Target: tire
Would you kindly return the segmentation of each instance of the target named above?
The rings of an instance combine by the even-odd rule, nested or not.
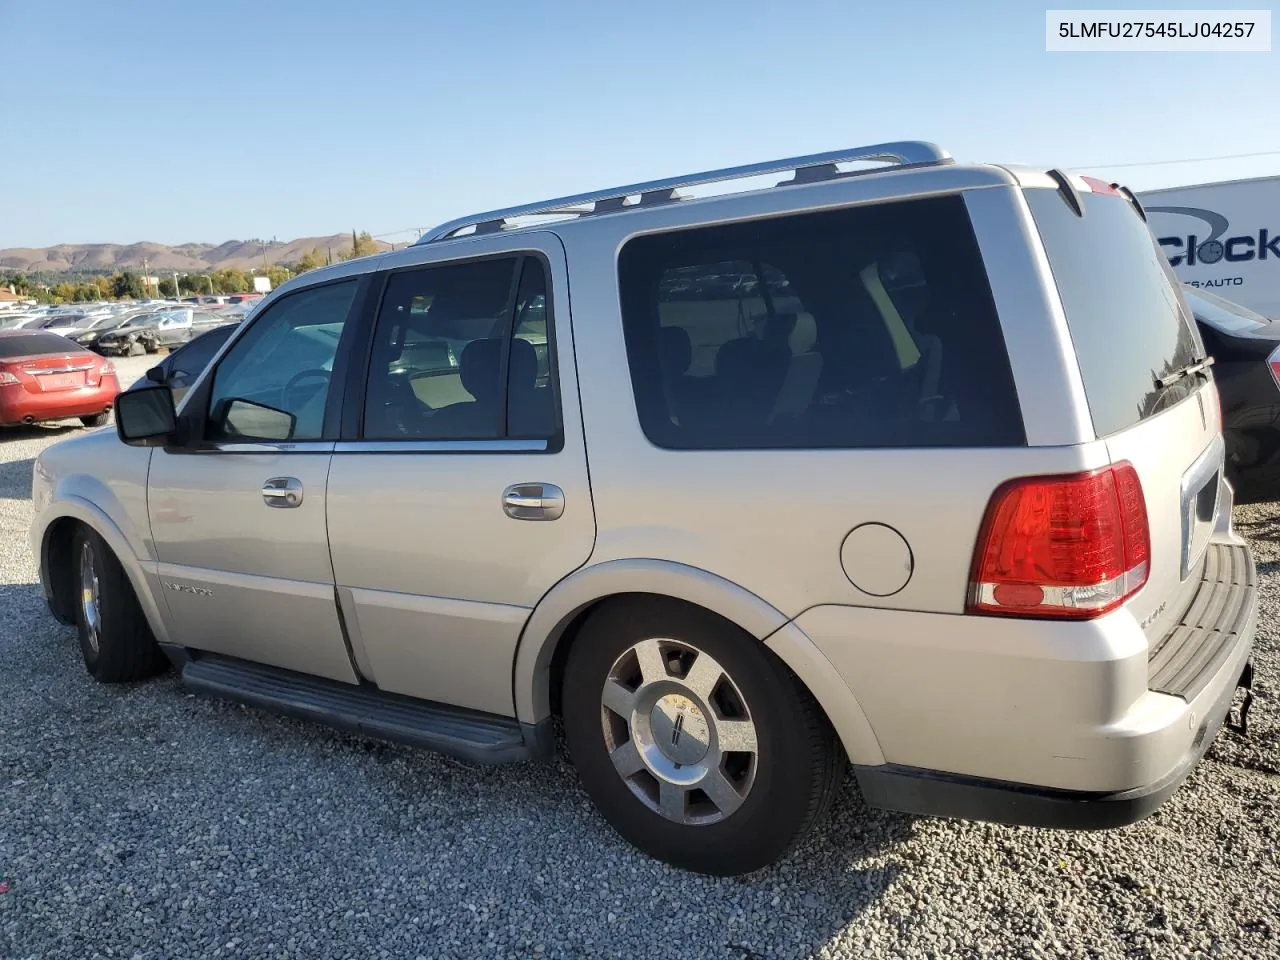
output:
[[[83,416],[79,418],[82,424],[87,428],[96,428],[104,426],[109,422],[110,418],[109,412],[87,416]]]
[[[811,695],[772,653],[751,636],[704,610],[675,601],[631,599],[612,602],[592,613],[579,631],[565,666],[562,707],[566,741],[583,786],[613,829],[643,852],[675,866],[710,875],[738,875],[766,867],[784,856],[828,810],[843,773],[843,755],[833,731]],[[733,736],[737,744],[754,750],[720,750]],[[602,706],[608,682],[610,707]],[[643,652],[648,671],[639,664]]]
[[[147,341],[144,345],[145,354],[157,354],[159,351],[159,347],[155,342]]]
[[[75,535],[71,557],[72,582],[75,586],[75,615],[83,658],[88,672],[100,683],[115,683],[142,680],[166,670],[168,662],[152,635],[127,575],[119,561],[99,535],[86,527],[81,527]],[[85,595],[91,592],[94,600]]]

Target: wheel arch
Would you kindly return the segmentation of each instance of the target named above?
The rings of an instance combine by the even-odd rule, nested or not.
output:
[[[70,563],[71,545],[77,529],[84,526],[99,535],[119,561],[127,576],[154,636],[161,642],[167,642],[165,622],[142,565],[123,531],[107,513],[90,501],[77,497],[67,497],[56,502],[51,508],[53,514],[45,522],[42,534],[39,559],[41,580],[50,609],[54,616],[63,623],[73,623],[74,617],[71,596],[74,591],[74,580]]]
[[[513,692],[518,720],[536,725],[553,715],[555,687],[579,628],[593,610],[605,603],[626,596],[645,595],[678,600],[706,610],[735,625],[765,645],[786,664],[812,694],[836,732],[848,756],[856,763],[883,764],[883,756],[872,728],[847,685],[818,648],[787,616],[758,596],[711,572],[679,563],[650,559],[619,559],[588,566],[567,577],[546,594],[532,612],[522,632],[514,663]]]

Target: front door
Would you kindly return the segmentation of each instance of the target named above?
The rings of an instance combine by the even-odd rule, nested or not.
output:
[[[360,282],[348,280],[301,290],[276,302],[221,356],[207,390],[202,385],[190,394],[190,402],[205,406],[202,443],[188,449],[155,451],[149,476],[148,503],[160,579],[171,620],[171,635],[178,644],[350,682],[356,680],[338,617],[326,530],[326,486],[341,399],[330,395],[330,377]]]
[[[376,321],[366,388],[350,399],[359,404],[360,430],[337,445],[330,473],[328,515],[334,571],[355,658],[366,678],[383,690],[513,716],[512,673],[518,637],[534,605],[555,583],[588,560],[595,533],[573,359],[564,258],[557,237],[539,234],[509,240],[510,254],[475,261],[413,265],[388,274]]]

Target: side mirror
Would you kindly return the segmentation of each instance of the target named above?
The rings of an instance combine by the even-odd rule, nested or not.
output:
[[[172,393],[166,385],[147,385],[118,394],[115,403],[115,419],[119,438],[126,444],[134,446],[159,446],[164,444],[174,435],[177,419]]]
[[[152,383],[162,385],[166,383],[165,371],[162,365],[157,365],[147,370],[145,375],[146,379]]]

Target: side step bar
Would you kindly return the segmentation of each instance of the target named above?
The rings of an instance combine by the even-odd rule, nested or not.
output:
[[[355,733],[432,750],[475,763],[503,763],[550,756],[552,744],[550,724],[527,725],[518,720],[387,693],[368,686],[357,686],[234,659],[206,655],[186,661],[181,672],[184,685],[197,692],[221,697],[300,719],[314,721]]]

